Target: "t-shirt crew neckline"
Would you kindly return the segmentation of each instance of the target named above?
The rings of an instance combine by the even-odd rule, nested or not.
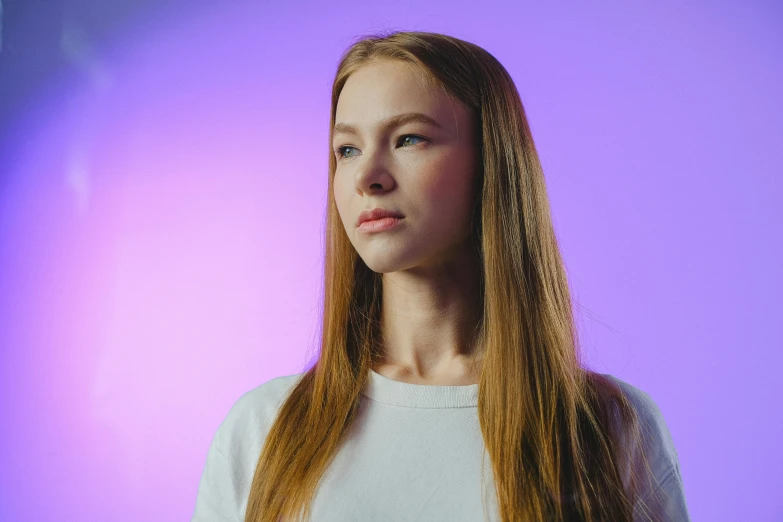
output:
[[[384,376],[370,369],[368,381],[362,393],[371,400],[381,403],[396,406],[412,408],[452,408],[477,407],[479,384],[450,386],[412,384],[394,380]]]

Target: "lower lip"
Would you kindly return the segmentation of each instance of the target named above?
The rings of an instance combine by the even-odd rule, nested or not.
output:
[[[393,217],[384,218],[362,222],[358,228],[359,230],[367,232],[378,232],[388,230],[394,228],[401,222],[403,218]]]

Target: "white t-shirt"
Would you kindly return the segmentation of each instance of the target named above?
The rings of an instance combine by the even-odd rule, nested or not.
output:
[[[499,521],[490,460],[484,445],[477,414],[478,384],[459,386],[416,385],[393,380],[371,371],[355,421],[351,426],[349,436],[320,481],[312,505],[312,522],[487,521]],[[250,487],[263,443],[280,406],[302,373],[273,379],[244,394],[232,407],[214,436],[200,482],[192,522],[243,522]],[[648,394],[610,375],[629,397],[640,415],[643,426],[651,435],[650,464],[663,501],[655,506],[654,521],[689,521],[677,455],[670,433],[658,407]],[[483,512],[481,484],[482,458],[484,463],[486,519]],[[635,511],[633,521],[642,520]]]

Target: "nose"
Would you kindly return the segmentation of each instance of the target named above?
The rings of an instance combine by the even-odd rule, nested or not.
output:
[[[355,181],[357,192],[370,193],[381,192],[391,190],[395,185],[394,177],[388,168],[386,159],[382,153],[366,153],[361,156],[361,163],[357,168],[355,175]]]

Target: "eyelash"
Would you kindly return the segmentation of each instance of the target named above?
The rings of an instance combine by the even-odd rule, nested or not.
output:
[[[342,146],[335,149],[335,153],[338,157],[338,159],[350,159],[345,157],[343,153],[343,149],[352,148],[356,148],[351,146]],[[403,139],[409,137],[417,138],[426,141],[430,141],[423,137],[412,134],[405,134],[407,135],[402,135],[398,141],[398,143]]]

